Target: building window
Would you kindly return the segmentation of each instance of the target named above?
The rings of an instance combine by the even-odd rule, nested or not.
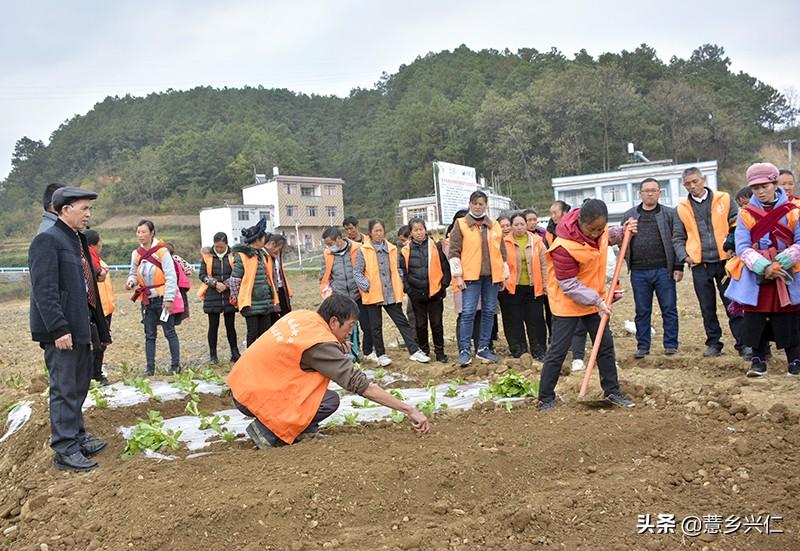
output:
[[[297,215],[297,206],[291,205],[287,205],[286,208],[286,216],[289,217],[296,217]]]
[[[294,193],[294,184],[290,184],[286,183],[288,184],[284,184],[284,190],[286,194],[290,195]]]
[[[307,216],[312,217],[316,217],[317,215],[317,207],[315,206],[306,206]]]
[[[329,184],[328,184],[326,185],[325,186],[325,195],[330,196],[335,196],[336,194],[336,188],[337,186]]]
[[[301,186],[301,197],[319,197],[319,190],[317,186]]]
[[[312,235],[308,234],[304,234],[304,247],[306,250],[310,250],[313,246],[313,239]]]
[[[268,222],[271,221],[271,212],[269,211],[260,211],[259,214],[259,218],[263,218],[267,220]]]
[[[668,180],[660,180],[659,184],[661,192],[660,195],[660,203],[672,206],[671,189],[671,182]]]
[[[613,185],[603,186],[602,191],[603,200],[607,203],[611,203],[628,202],[628,188],[627,184],[615,184]]]
[[[333,218],[337,216],[338,212],[336,206],[327,206],[326,209],[326,213],[329,218]]]
[[[419,218],[428,223],[427,214],[427,207],[418,207],[416,208],[408,208],[408,219],[410,220],[413,218]]]
[[[296,238],[295,233],[289,233],[287,237],[289,246],[294,247],[296,246]]]
[[[570,190],[563,190],[558,192],[558,199],[563,201],[572,207],[580,207],[584,200],[595,196],[595,188],[593,187]]]
[[[244,210],[240,210],[239,212],[238,210],[238,220],[241,221],[249,221],[250,219],[250,215],[249,211]]]

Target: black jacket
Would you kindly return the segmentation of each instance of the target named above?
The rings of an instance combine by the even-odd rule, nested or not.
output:
[[[110,343],[111,339],[107,322],[103,314],[96,282],[96,274],[91,264],[91,257],[85,235],[75,232],[59,219],[52,227],[36,236],[29,247],[28,262],[31,282],[30,305],[30,326],[33,340],[43,344],[50,343],[67,334],[71,334],[73,344],[85,345],[91,343],[93,334],[91,323],[97,328],[94,339],[104,343]],[[81,254],[81,246],[93,275],[91,282],[97,301],[96,309],[89,307]]]
[[[675,209],[661,203],[659,213],[656,214],[656,220],[664,250],[667,263],[667,269],[671,274],[674,270],[683,271],[683,264],[676,257],[673,245],[673,234],[674,220],[678,218]],[[630,218],[638,219],[640,215],[638,205],[625,212],[622,219],[624,222]],[[630,271],[630,258],[631,248],[628,247],[625,257],[626,264]]]
[[[213,251],[210,253],[212,268],[211,273],[208,273],[204,256],[200,261],[199,278],[201,282],[208,285],[210,281],[223,283],[227,285],[232,272],[233,257],[230,248],[221,261]],[[214,285],[209,285],[204,297],[203,310],[206,313],[231,313],[237,310],[230,302],[230,290],[226,289],[221,295],[216,289]]]
[[[433,297],[429,297],[428,251],[429,251],[428,238],[423,242],[419,244],[412,239],[409,246],[409,258],[407,263],[403,262],[405,291],[412,300],[441,299],[446,296],[446,288],[450,285],[451,277],[449,263],[442,250],[441,243],[437,241],[435,245],[438,253],[443,275],[441,290]]]

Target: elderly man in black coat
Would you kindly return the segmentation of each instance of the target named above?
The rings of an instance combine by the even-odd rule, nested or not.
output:
[[[80,231],[86,227],[91,214],[91,204],[98,194],[81,188],[63,187],[53,194],[53,206],[59,217],[52,227],[36,236],[29,249],[28,263],[31,278],[30,323],[32,337],[43,349],[50,380],[49,402],[51,429],[51,446],[55,452],[54,465],[61,470],[86,471],[97,467],[97,463],[89,458],[106,447],[106,443],[84,430],[82,407],[88,393],[93,363],[92,348],[103,343],[111,343],[110,334],[102,309],[94,271],[86,239]]]

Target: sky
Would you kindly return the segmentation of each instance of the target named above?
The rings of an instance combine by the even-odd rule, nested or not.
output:
[[[47,143],[52,132],[71,117],[85,113],[107,96],[131,94],[138,96],[169,89],[184,90],[197,86],[286,88],[298,92],[345,96],[355,87],[373,87],[384,71],[390,74],[428,52],[451,50],[463,44],[474,50],[532,47],[544,52],[554,46],[570,57],[584,47],[591,55],[634,49],[643,42],[653,47],[665,62],[673,55],[686,58],[703,42],[723,45],[735,71],[744,71],[782,91],[800,88],[799,40],[792,34],[800,18],[800,1],[779,0],[757,4],[751,1],[607,1],[561,0],[555,3],[532,0],[422,0],[208,1],[204,0],[116,2],[81,0],[74,2],[51,1],[23,2],[0,0],[3,16],[0,20],[0,179],[8,174],[15,142],[24,136]]]

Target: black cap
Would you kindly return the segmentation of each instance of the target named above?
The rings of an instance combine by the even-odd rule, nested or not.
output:
[[[98,195],[96,192],[76,187],[67,186],[56,190],[53,194],[52,201],[53,208],[58,214],[64,206],[77,200],[84,199],[92,200],[97,199]]]

